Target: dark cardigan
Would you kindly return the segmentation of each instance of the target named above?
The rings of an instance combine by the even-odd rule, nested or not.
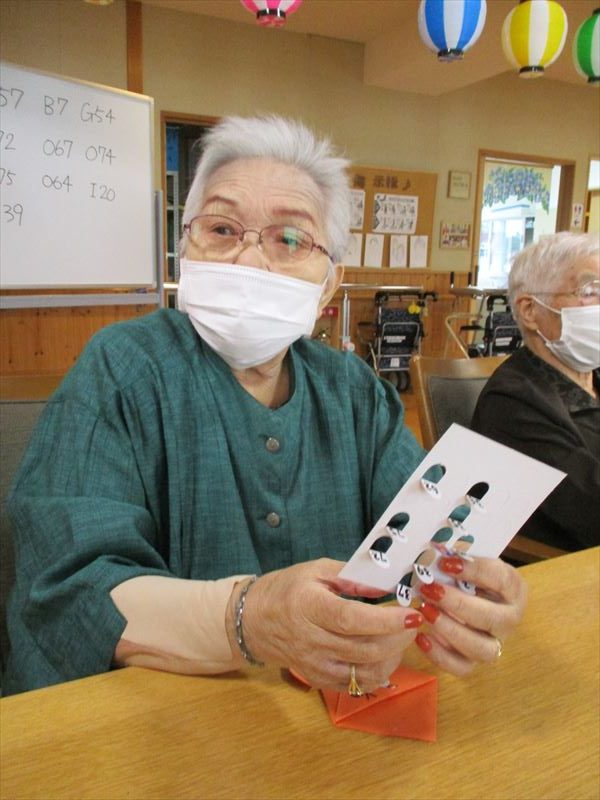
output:
[[[576,550],[600,544],[600,404],[565,375],[538,357],[526,347],[522,347],[503,363],[490,378],[480,395],[472,421],[474,430],[567,473],[566,477],[524,525],[520,533],[534,539],[568,550]],[[600,369],[594,372],[594,385],[600,386]]]

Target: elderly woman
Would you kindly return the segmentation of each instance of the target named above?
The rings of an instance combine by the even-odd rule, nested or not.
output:
[[[487,383],[478,401],[472,425],[475,430],[565,472],[567,476],[530,518],[520,532],[534,539],[568,550],[575,550],[599,544],[600,494],[600,240],[598,234],[560,233],[543,237],[516,256],[509,277],[510,303],[522,333],[524,346],[502,364]]]
[[[106,328],[95,336],[50,402],[28,450],[10,502],[16,538],[18,577],[9,620],[12,650],[6,683],[11,693],[133,664],[186,673],[211,674],[259,663],[292,667],[317,687],[370,691],[386,682],[424,621],[418,610],[355,602],[347,595],[369,595],[369,590],[338,579],[341,568],[424,455],[403,421],[403,409],[396,392],[353,355],[341,353],[305,338],[340,283],[349,222],[349,193],[344,162],[302,125],[273,118],[228,118],[209,132],[184,213],[179,311],[167,310]],[[519,622],[525,602],[524,582],[514,569],[498,560],[449,557],[444,563],[446,571],[478,585],[481,596],[467,596],[455,587],[434,586],[423,613],[433,625],[417,642],[434,663],[459,675],[498,656],[499,643]]]

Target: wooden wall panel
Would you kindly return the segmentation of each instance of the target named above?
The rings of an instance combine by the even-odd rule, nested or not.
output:
[[[156,307],[145,305],[129,306],[101,306],[58,308],[40,308],[5,310],[0,311],[0,376],[64,374],[70,369],[93,334],[110,323],[141,316],[153,311]]]
[[[72,366],[93,334],[108,324],[140,316],[153,311],[155,307],[146,305],[126,306],[103,306],[4,310],[0,312],[0,376],[39,375],[65,374]],[[428,355],[442,355],[446,339],[444,321],[447,314],[457,310],[469,310],[468,301],[462,299],[458,305],[450,292],[450,273],[430,270],[380,270],[348,269],[343,282],[394,285],[422,285],[428,290],[438,292],[438,301],[429,303],[429,314],[424,320],[426,335],[422,344],[422,353]],[[366,348],[360,346],[357,334],[358,321],[374,321],[373,290],[358,290],[352,293],[351,306],[350,333],[360,355],[366,354]],[[331,304],[338,308],[338,317],[331,319],[331,344],[338,347],[342,321],[342,291],[338,291]],[[455,286],[467,286],[467,272],[455,274]],[[447,355],[457,357],[461,354],[453,347]]]

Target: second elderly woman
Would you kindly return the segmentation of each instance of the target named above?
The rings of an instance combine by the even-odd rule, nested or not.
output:
[[[600,544],[600,287],[600,239],[598,235],[563,232],[542,237],[515,257],[509,277],[510,301],[525,344],[501,365],[487,383],[480,396],[473,420],[475,430],[565,472],[566,477],[528,520],[519,533],[565,550],[575,550]]]

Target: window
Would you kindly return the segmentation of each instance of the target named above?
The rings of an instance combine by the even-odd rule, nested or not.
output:
[[[480,223],[478,274],[478,286],[485,288],[505,288],[507,284],[512,257],[526,245],[538,239],[541,235],[555,231],[561,168],[559,164],[552,167],[493,160],[485,161]]]
[[[540,158],[487,151],[480,151],[478,173],[475,229],[473,259],[473,267],[478,288],[506,288],[512,259],[516,253],[545,234],[569,228],[574,162],[558,159]]]

